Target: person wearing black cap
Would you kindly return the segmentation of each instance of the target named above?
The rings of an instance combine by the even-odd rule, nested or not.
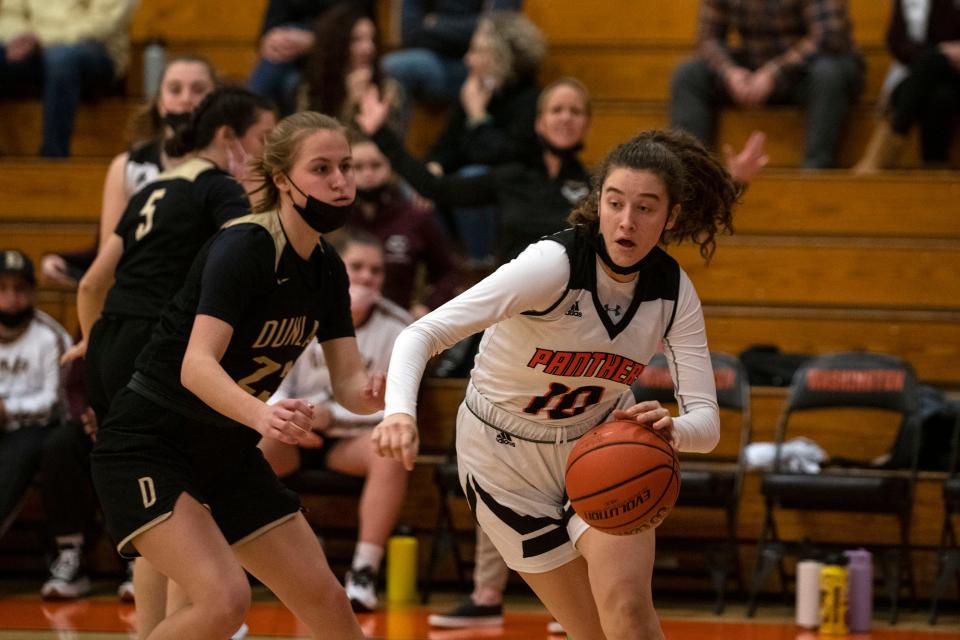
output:
[[[11,523],[20,500],[37,470],[44,441],[63,417],[63,400],[59,357],[70,345],[70,337],[60,325],[48,315],[35,309],[36,278],[32,261],[22,251],[10,249],[0,251],[0,536]]]

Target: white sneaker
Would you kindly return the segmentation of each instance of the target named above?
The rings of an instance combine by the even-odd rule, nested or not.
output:
[[[375,611],[378,605],[376,590],[376,574],[369,565],[347,571],[345,578],[345,590],[354,612],[370,612]]]
[[[133,570],[134,562],[129,560],[126,567],[126,578],[118,587],[117,593],[120,600],[124,602],[133,602],[135,598],[133,579]]]
[[[248,625],[244,623],[231,637],[230,640],[243,640],[247,635],[249,630]]]
[[[556,620],[551,620],[547,625],[547,632],[552,635],[559,634],[565,634],[565,630],[561,624]]]
[[[49,578],[41,588],[41,596],[45,599],[72,599],[84,596],[90,592],[91,586],[90,581],[83,571],[81,551],[78,547],[65,546],[60,549],[57,557],[51,565]]]

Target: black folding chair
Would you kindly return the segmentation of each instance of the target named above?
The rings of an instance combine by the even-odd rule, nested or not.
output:
[[[938,549],[938,571],[932,590],[929,622],[932,626],[937,623],[939,602],[952,578],[957,580],[958,595],[960,592],[960,546],[953,521],[960,516],[960,414],[958,414],[952,440],[949,473],[943,484],[944,517]]]
[[[787,577],[783,562],[786,546],[777,533],[776,514],[782,510],[888,514],[898,520],[899,545],[884,550],[884,571],[891,604],[890,622],[896,623],[902,576],[906,574],[911,597],[916,597],[912,565],[909,559],[909,532],[919,449],[919,430],[911,424],[916,396],[916,377],[910,365],[895,357],[865,352],[852,352],[820,356],[809,361],[796,371],[776,432],[774,470],[763,475],[762,488],[766,506],[763,528],[757,544],[757,554],[747,607],[748,617],[756,613],[758,593],[775,568],[779,568],[782,586],[786,594]],[[790,437],[816,431],[823,433],[830,429],[831,456],[850,459],[846,466],[826,466],[817,474],[790,471],[783,455],[783,443]],[[902,426],[910,456],[908,469],[877,469],[870,460],[889,452]],[[883,417],[869,412],[869,423],[851,421],[850,412],[862,412],[882,409]],[[861,546],[864,541],[853,538],[840,544]],[[800,548],[809,548],[810,541],[795,541]],[[868,431],[854,425],[869,424]]]
[[[452,501],[465,498],[459,479],[455,443],[455,432],[449,446],[445,460],[436,466],[434,472],[434,481],[438,494],[438,512],[431,543],[427,574],[423,582],[421,601],[426,605],[434,588],[435,578],[441,560],[446,553],[452,556],[460,588],[466,589],[468,584],[466,566],[467,564],[462,555],[453,517]]]
[[[736,357],[715,351],[711,356],[717,390],[718,405],[724,413],[728,410],[740,419],[722,421],[720,443],[710,455],[681,456],[681,485],[676,507],[694,507],[722,509],[725,513],[726,533],[719,546],[708,548],[708,569],[716,596],[715,613],[720,615],[724,611],[727,586],[732,572],[738,588],[742,593],[744,587],[737,549],[737,516],[745,465],[744,451],[751,438],[750,389],[746,369]],[[674,383],[664,356],[658,353],[651,361],[633,386],[633,392],[637,401],[656,400],[664,404],[676,404]]]

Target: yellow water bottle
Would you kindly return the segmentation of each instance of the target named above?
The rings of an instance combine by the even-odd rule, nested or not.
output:
[[[829,559],[821,570],[820,583],[821,605],[821,614],[820,635],[846,635],[848,631],[847,622],[847,568],[841,564],[842,560],[838,557]]]
[[[407,527],[399,527],[396,534],[389,539],[387,551],[387,601],[392,604],[403,604],[415,602],[417,598],[418,548],[418,542],[411,529]]]

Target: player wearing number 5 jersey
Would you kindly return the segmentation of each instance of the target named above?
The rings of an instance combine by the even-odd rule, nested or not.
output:
[[[592,192],[570,217],[573,228],[537,242],[482,282],[407,328],[396,341],[389,370],[384,421],[375,429],[374,440],[382,453],[412,463],[417,447],[415,415],[417,387],[429,357],[470,334],[486,328],[457,423],[457,453],[462,485],[479,523],[510,567],[519,572],[571,636],[578,639],[663,638],[652,602],[650,582],[654,552],[653,529],[632,536],[613,536],[592,529],[573,512],[564,491],[564,469],[567,456],[577,439],[594,426],[610,419],[635,419],[665,433],[677,449],[708,452],[719,436],[719,417],[701,306],[689,278],[659,244],[692,239],[707,258],[715,247],[714,235],[730,227],[732,205],[739,191],[728,174],[690,135],[667,132],[644,132],[613,150],[601,167]],[[658,403],[634,403],[629,387],[662,344],[671,366],[681,415],[673,419]]]
[[[196,109],[190,123],[167,143],[170,156],[187,156],[184,162],[162,174],[131,198],[120,220],[80,284],[78,292],[78,313],[84,338],[68,357],[86,355],[91,404],[101,422],[105,417],[113,397],[131,378],[135,358],[147,341],[162,310],[184,282],[188,270],[202,245],[227,221],[249,213],[251,207],[245,191],[229,170],[239,173],[247,157],[261,154],[264,136],[276,122],[271,103],[242,88],[222,88],[208,95]]]
[[[300,399],[287,399],[270,406],[265,403],[304,348],[316,339],[322,344],[336,401],[353,413],[368,414],[381,408],[382,376],[367,377],[353,335],[346,274],[342,261],[322,236],[342,225],[356,196],[351,155],[344,130],[333,118],[304,111],[282,121],[268,137],[257,173],[264,185],[263,196],[253,214],[231,221],[200,250],[183,286],[163,312],[153,337],[137,358],[135,375],[113,402],[92,454],[92,473],[110,531],[123,555],[142,555],[184,590],[190,602],[167,616],[152,632],[150,639],[224,638],[240,627],[251,597],[244,568],[268,586],[307,625],[313,638],[363,638],[342,587],[330,571],[314,534],[299,510],[299,498],[280,483],[256,446],[262,436],[290,444],[318,445],[320,439],[310,430],[312,407]]]

